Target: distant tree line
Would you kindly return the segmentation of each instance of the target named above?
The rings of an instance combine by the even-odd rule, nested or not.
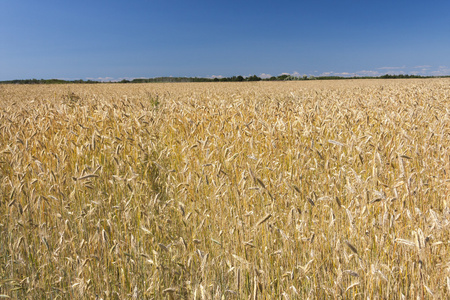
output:
[[[0,84],[57,84],[78,83],[101,83],[97,81],[88,80],[86,81],[81,79],[79,80],[72,80],[72,81],[57,79],[16,79],[18,80],[0,81]]]
[[[130,81],[128,80],[123,80],[119,83],[142,83],[165,82],[234,82],[255,81],[259,81],[263,79],[255,75],[247,77],[244,77],[240,75],[239,76],[225,77],[208,78],[196,77],[168,77],[144,78],[140,78],[134,79]]]
[[[284,81],[307,80],[334,80],[357,79],[387,79],[422,78],[448,78],[449,76],[426,76],[402,74],[393,75],[387,74],[378,77],[362,76],[347,77],[333,76],[320,76],[316,77],[303,75],[304,76],[295,76],[287,74],[283,74],[278,76],[273,76],[269,78],[261,78],[256,75],[245,77],[241,75],[229,77],[204,78],[200,77],[166,77],[144,78],[138,78],[131,80],[124,79],[118,83],[158,83],[181,82],[242,82],[265,81]],[[86,83],[90,84],[99,83],[112,83],[110,82],[104,82],[89,80],[72,80],[50,79],[17,79],[19,80],[0,81],[0,84],[56,84],[79,83]]]
[[[408,78],[429,78],[434,76],[426,76],[414,75],[402,74],[394,75],[386,74],[382,76],[380,76],[380,78],[385,79]],[[450,76],[440,76],[443,77],[450,77]]]

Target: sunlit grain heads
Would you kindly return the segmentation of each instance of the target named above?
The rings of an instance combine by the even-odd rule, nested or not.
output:
[[[448,201],[449,161],[447,79],[430,81],[393,81],[261,82],[252,85],[214,84],[138,85],[4,86],[0,95],[0,196],[1,229],[0,245],[4,245],[0,260],[4,270],[0,293],[5,298],[74,298],[261,299],[389,298],[393,297],[446,299],[450,286],[448,271]]]

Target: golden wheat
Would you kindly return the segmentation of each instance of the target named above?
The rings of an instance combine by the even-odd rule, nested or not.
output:
[[[450,146],[450,81],[446,79],[421,80],[366,80],[287,82],[172,84],[137,84],[0,86],[0,298],[27,298],[180,299],[290,299],[359,298],[381,299],[446,298],[450,292],[449,226]]]

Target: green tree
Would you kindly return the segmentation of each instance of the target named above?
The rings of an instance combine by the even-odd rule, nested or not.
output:
[[[247,81],[260,81],[261,79],[261,78],[255,75],[249,77],[248,76]]]

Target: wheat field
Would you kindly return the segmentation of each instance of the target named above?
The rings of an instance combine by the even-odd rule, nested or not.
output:
[[[23,299],[389,299],[446,299],[450,294],[450,79],[421,79],[417,80],[369,80],[227,83],[57,85],[0,85],[0,298]]]

